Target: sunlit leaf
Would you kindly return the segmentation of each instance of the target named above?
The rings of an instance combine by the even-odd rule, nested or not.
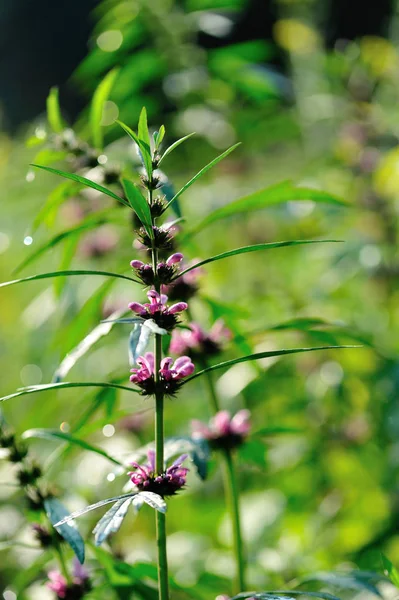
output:
[[[297,240],[295,241],[288,241],[269,243],[265,243],[248,246],[221,253],[192,265],[188,267],[177,275],[174,279],[176,279],[192,270],[203,266],[204,265],[233,256],[246,253],[249,253],[262,250],[266,250],[291,246],[307,244],[324,243],[336,243],[342,240]]]
[[[130,505],[134,498],[130,497],[130,498],[118,500],[111,509],[107,511],[94,528],[93,532],[95,535],[95,543],[98,547],[105,541],[110,534],[115,533],[119,530],[128,511]]]
[[[136,494],[136,492],[124,494],[103,500],[79,510],[74,512],[67,516],[66,516],[59,520],[59,522],[55,523],[55,527],[59,527],[91,511],[111,503],[124,499],[133,498]]]
[[[83,270],[67,270],[65,271],[59,271],[40,274],[18,279],[0,283],[0,287],[4,287],[26,282],[51,278],[70,276],[77,276],[90,275],[108,277],[112,277],[132,281],[138,283],[136,280],[130,277],[115,273],[103,271]]]
[[[193,184],[203,175],[214,166],[226,157],[241,144],[239,142],[228,149],[209,163],[204,167],[190,180],[183,186],[167,204],[166,208],[171,204]]]
[[[384,571],[394,585],[399,588],[399,573],[395,566],[392,563],[383,553],[382,556],[381,554],[384,570]]]
[[[101,185],[94,182],[84,177],[71,173],[45,166],[36,164],[32,164],[31,166],[47,171],[53,174],[58,175],[76,182],[82,184],[83,186],[91,188],[106,195],[123,204],[130,207],[130,204],[123,198],[119,196],[110,190]]]
[[[194,374],[185,380],[182,385],[184,385],[189,382],[205,373],[220,369],[229,367],[239,363],[267,358],[292,354],[323,350],[347,349],[360,348],[362,346],[352,345],[339,345],[337,346],[325,346],[310,348],[299,348],[280,350],[257,353],[235,359],[229,360],[206,368]]]
[[[158,163],[158,166],[160,166],[164,159],[174,150],[182,143],[194,135],[195,135],[195,131],[179,139],[169,146],[162,155],[161,158]]]
[[[187,237],[192,237],[212,223],[230,216],[246,213],[290,201],[296,201],[311,200],[314,202],[326,203],[339,206],[348,206],[344,201],[329,193],[310,188],[298,187],[289,181],[286,181],[252,193],[242,198],[236,200],[211,212],[190,231],[187,233]]]
[[[54,133],[60,133],[64,130],[65,126],[62,118],[61,113],[59,102],[59,91],[57,87],[52,87],[46,101],[47,111],[47,116],[50,126]]]
[[[92,138],[94,147],[100,150],[103,148],[103,127],[101,124],[105,104],[107,101],[118,73],[118,69],[113,69],[107,74],[98,86],[94,93],[91,105],[89,118]]]
[[[159,495],[155,493],[146,491],[142,491],[137,494],[142,500],[151,507],[160,512],[164,514],[167,510],[167,506],[165,500]]]
[[[332,594],[325,592],[313,592],[307,591],[287,590],[277,590],[279,591],[261,592],[244,592],[235,596],[230,600],[242,600],[252,598],[259,600],[290,600],[290,598],[295,598],[295,596],[307,596],[316,598],[320,598],[324,600],[340,600],[340,598]]]
[[[148,203],[139,190],[131,181],[124,179],[122,182],[125,193],[129,201],[131,206],[136,213],[139,219],[143,225],[151,239],[153,236],[151,212]]]
[[[68,521],[68,524],[64,524],[58,523],[66,517],[69,517],[69,512],[57,498],[51,497],[44,500],[44,506],[48,517],[53,526],[56,528],[59,533],[71,547],[81,564],[83,564],[85,559],[85,550],[84,541],[77,528],[73,522]]]
[[[30,394],[67,388],[83,388],[85,387],[114,388],[136,393],[140,393],[140,390],[133,388],[113,383],[103,382],[63,382],[61,383],[42,384],[34,386],[30,386],[20,389],[16,392],[0,398],[0,402],[8,400],[17,397]]]
[[[151,153],[150,138],[147,121],[147,115],[145,107],[143,107],[140,114],[138,126],[138,136],[140,143],[140,148],[143,154],[143,158],[149,180],[152,175],[152,158]]]
[[[165,129],[164,125],[161,125],[158,132],[155,132],[153,136],[155,148],[158,150],[164,138],[165,134]]]
[[[84,440],[74,437],[74,436],[56,429],[38,429],[29,429],[22,434],[22,438],[25,439],[36,438],[50,440],[60,440],[69,444],[78,446],[86,450],[102,456],[113,463],[122,467],[122,463],[100,448],[90,444]]]

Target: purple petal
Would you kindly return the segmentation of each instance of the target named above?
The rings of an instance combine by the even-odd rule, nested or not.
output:
[[[168,311],[170,313],[168,314],[173,314],[181,312],[187,309],[188,308],[188,304],[184,302],[178,302],[170,307]]]

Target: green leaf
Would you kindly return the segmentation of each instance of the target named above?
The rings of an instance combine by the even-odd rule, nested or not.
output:
[[[290,201],[296,201],[311,200],[315,202],[327,203],[339,206],[350,206],[342,200],[329,193],[309,188],[299,187],[295,186],[291,181],[285,181],[272,186],[252,193],[217,209],[209,214],[184,236],[184,239],[192,237],[211,224],[230,216],[246,213]]]
[[[52,524],[57,530],[59,533],[71,547],[81,564],[83,564],[85,559],[85,550],[84,541],[74,523],[70,523],[67,525],[57,525],[58,522],[69,516],[69,512],[57,498],[51,497],[43,501],[47,516]]]
[[[80,188],[79,184],[69,181],[62,181],[58,186],[51,191],[46,201],[35,216],[32,227],[32,231],[35,232],[39,226],[43,222],[47,225],[53,225],[57,212],[57,210],[63,202],[72,197]]]
[[[294,598],[301,595],[306,596],[318,598],[325,600],[341,600],[336,596],[326,592],[319,592],[283,590],[276,590],[278,591],[262,592],[247,592],[241,593],[230,599],[233,600],[239,600],[250,599],[254,598],[256,600],[290,600],[290,597]]]
[[[399,573],[398,571],[388,558],[383,554],[381,554],[381,556],[383,564],[385,574],[386,574],[394,585],[399,588]]]
[[[59,91],[57,87],[51,87],[46,103],[47,107],[47,116],[50,126],[54,133],[60,133],[64,130],[65,126],[62,118],[61,113],[59,102]]]
[[[164,138],[165,134],[165,129],[164,125],[161,125],[159,131],[154,133],[153,137],[156,150],[158,150]]]
[[[105,451],[98,447],[94,446],[83,440],[75,437],[67,433],[65,433],[56,429],[47,429],[33,428],[25,431],[22,435],[22,439],[27,439],[36,438],[50,440],[60,440],[69,444],[76,445],[86,450],[102,456],[113,463],[119,466],[123,466],[121,462],[111,456]]]
[[[59,271],[40,274],[14,280],[6,282],[0,283],[0,288],[9,286],[30,281],[40,280],[45,279],[57,277],[91,275],[98,276],[111,277],[123,279],[131,281],[138,283],[138,281],[130,277],[119,274],[104,271],[82,270],[67,270],[65,271]]]
[[[266,450],[265,446],[261,440],[257,439],[248,439],[243,445],[238,448],[238,452],[240,460],[245,463],[251,463],[257,467],[261,468],[263,470],[267,467],[266,456]]]
[[[265,437],[270,436],[281,434],[291,434],[303,433],[303,429],[293,427],[277,426],[269,427],[263,428],[251,434],[253,436]]]
[[[0,402],[21,396],[40,392],[69,388],[97,387],[102,388],[114,388],[136,393],[140,393],[140,390],[118,384],[105,382],[62,382],[60,383],[42,384],[34,386],[30,386],[19,389],[17,392],[0,398]]]
[[[194,183],[203,175],[214,166],[226,157],[241,144],[239,142],[228,149],[204,167],[188,182],[182,187],[168,203],[165,208],[165,210],[182,194]]]
[[[84,186],[89,187],[110,197],[125,205],[130,207],[130,205],[127,201],[108,189],[103,186],[96,183],[84,177],[71,173],[45,166],[36,164],[32,164],[31,166],[47,171],[51,173],[79,183]]]
[[[130,497],[126,499],[123,498],[117,501],[111,509],[109,509],[96,525],[93,531],[95,535],[95,542],[96,546],[100,546],[107,538],[110,535],[117,532],[120,528],[132,502],[133,498]]]
[[[353,571],[346,573],[322,572],[311,574],[300,579],[300,584],[315,582],[319,582],[337,587],[342,589],[353,590],[368,591],[380,597],[382,596],[376,586],[373,583],[373,579],[378,578],[378,574],[373,574],[367,573],[365,578],[365,573],[361,571]]]
[[[90,114],[89,118],[93,143],[95,148],[101,150],[103,147],[103,127],[101,124],[104,107],[107,101],[115,80],[118,73],[118,69],[112,69],[104,78],[98,86],[94,93],[90,109]]]
[[[79,510],[74,512],[69,515],[62,518],[59,522],[55,523],[55,527],[57,528],[91,511],[111,503],[124,499],[132,498],[137,495],[135,491],[134,493],[130,493],[124,494],[114,497],[103,500]]]
[[[151,151],[150,138],[147,121],[147,115],[145,107],[143,107],[139,117],[138,130],[138,136],[140,144],[140,148],[142,152],[143,158],[147,173],[149,179],[151,179],[152,173],[152,158]]]
[[[98,325],[71,351],[64,358],[56,370],[53,376],[53,382],[59,382],[63,380],[71,369],[81,357],[85,355],[98,340],[108,334],[111,330],[116,322],[111,320],[112,321],[103,322]],[[117,317],[125,313],[125,309],[114,312],[111,316]]]
[[[195,131],[181,138],[176,141],[170,146],[167,148],[161,157],[158,163],[158,166],[160,166],[164,159],[174,150],[182,143],[194,135],[195,135]]]
[[[201,267],[206,264],[236,255],[253,252],[261,250],[267,250],[271,249],[304,244],[327,243],[333,243],[342,242],[342,240],[297,240],[295,241],[288,241],[269,243],[264,243],[243,247],[222,253],[209,258],[190,266],[178,274],[172,281],[192,270]]]
[[[363,346],[351,345],[339,345],[337,346],[325,346],[309,348],[297,348],[257,353],[223,362],[206,368],[196,373],[185,380],[182,384],[182,386],[205,373],[220,369],[225,368],[244,362],[291,354],[308,352],[322,350],[342,349],[359,348]]]
[[[152,222],[151,213],[150,208],[146,200],[143,196],[140,191],[131,181],[124,179],[122,182],[125,193],[129,201],[130,205],[136,213],[151,239],[153,237]]]

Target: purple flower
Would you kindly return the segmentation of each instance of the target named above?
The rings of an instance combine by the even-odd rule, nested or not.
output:
[[[184,302],[178,302],[169,307],[167,305],[168,297],[164,294],[160,294],[154,290],[150,290],[147,294],[150,301],[149,303],[142,304],[135,302],[129,304],[130,309],[139,316],[145,319],[153,319],[159,327],[170,330],[176,325],[178,321],[177,314],[187,309],[188,305]]]
[[[231,331],[225,327],[223,320],[220,319],[216,321],[208,334],[196,323],[190,323],[190,329],[179,331],[173,330],[170,348],[171,353],[177,354],[206,355],[214,355],[221,351],[223,343],[231,338]]]
[[[250,411],[246,409],[242,409],[231,418],[230,412],[225,410],[219,412],[210,420],[209,425],[197,420],[192,420],[192,434],[193,438],[208,440],[213,448],[233,448],[242,444],[249,432],[251,427],[250,422]]]
[[[168,284],[176,277],[178,270],[177,266],[183,258],[182,253],[174,253],[164,262],[157,263],[157,273],[158,279],[161,284]],[[139,260],[133,260],[130,264],[133,269],[135,269],[138,278],[146,285],[153,285],[155,282],[154,271],[151,264],[147,264]]]
[[[195,367],[188,356],[182,356],[175,361],[170,357],[165,357],[161,362],[159,371],[160,377],[159,384],[163,392],[172,395],[176,392],[181,383],[180,380],[190,375],[194,372]],[[149,395],[156,393],[156,384],[154,374],[154,354],[148,351],[144,356],[140,356],[137,360],[138,368],[132,368],[130,381],[142,388],[144,394]]]
[[[47,587],[54,592],[59,599],[72,600],[78,600],[84,597],[85,595],[91,588],[88,571],[75,559],[73,564],[72,573],[72,582],[69,586],[66,579],[58,570],[53,570],[48,573],[49,580],[47,583]]]
[[[178,458],[161,474],[156,474],[155,459],[155,454],[153,450],[148,450],[148,463],[142,466],[133,461],[132,466],[135,467],[135,471],[129,473],[132,483],[137,487],[139,491],[150,491],[159,494],[161,497],[174,495],[186,485],[186,476],[189,469],[182,466],[182,464],[187,457],[186,453]]]

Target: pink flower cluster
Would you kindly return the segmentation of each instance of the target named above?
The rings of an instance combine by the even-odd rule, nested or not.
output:
[[[231,331],[225,327],[223,320],[220,319],[216,321],[208,334],[196,323],[191,323],[189,329],[179,331],[173,330],[170,348],[171,353],[178,354],[186,353],[184,354],[199,355],[204,354],[208,356],[219,353],[223,343],[231,338]]]
[[[249,432],[251,427],[250,420],[250,411],[246,409],[241,409],[232,418],[228,410],[220,411],[210,420],[209,425],[197,420],[192,420],[192,437],[195,439],[207,439],[214,448],[233,448],[242,444]]]
[[[86,593],[90,590],[89,575],[86,569],[76,560],[73,562],[72,579],[72,584],[68,585],[66,578],[57,570],[53,570],[48,573],[48,578],[47,587],[56,594],[56,597],[60,599],[72,600],[78,600],[84,597]]]
[[[187,303],[183,302],[176,303],[169,307],[167,305],[168,297],[164,294],[160,294],[154,290],[151,290],[146,294],[151,302],[142,304],[141,303],[133,302],[128,305],[130,309],[139,316],[145,319],[152,319],[156,322],[158,326],[167,330],[171,330],[177,324],[178,320],[176,316],[179,313],[185,311],[188,307]]]
[[[172,357],[166,357],[161,361],[159,370],[160,378],[160,384],[164,393],[172,394],[175,393],[184,378],[190,376],[194,371],[195,367],[188,356],[182,356],[173,361]],[[138,368],[132,368],[130,381],[140,387],[145,394],[154,394],[156,390],[155,373],[155,360],[153,352],[147,352],[144,356],[140,356],[137,360]]]
[[[186,485],[186,476],[189,469],[181,465],[187,457],[186,453],[178,458],[161,474],[156,474],[155,459],[155,453],[151,449],[148,453],[148,463],[145,465],[140,465],[136,462],[130,463],[135,467],[135,471],[129,473],[132,483],[141,491],[150,491],[159,494],[161,497],[174,495]]]
[[[160,284],[169,284],[177,274],[177,270],[176,266],[183,260],[183,255],[180,253],[174,253],[164,262],[157,263],[157,274]],[[133,260],[130,264],[133,269],[135,269],[137,276],[144,284],[149,285],[154,284],[155,279],[153,267],[151,264],[147,264],[139,260]]]

